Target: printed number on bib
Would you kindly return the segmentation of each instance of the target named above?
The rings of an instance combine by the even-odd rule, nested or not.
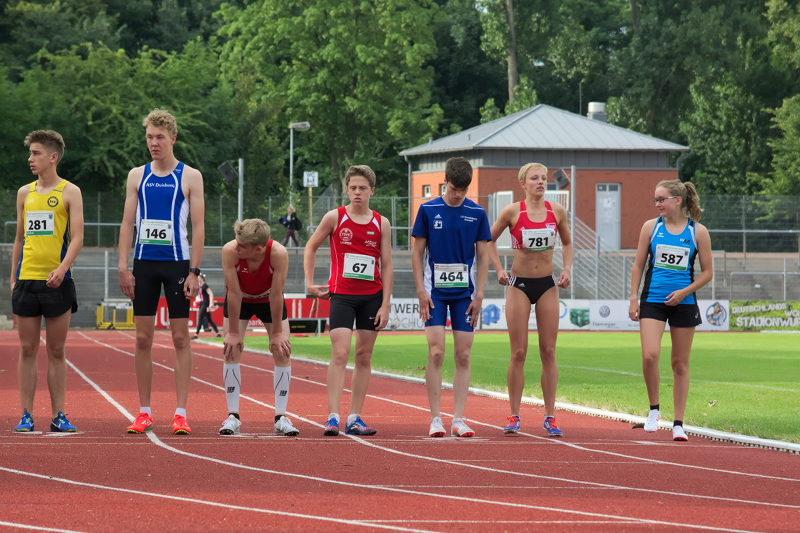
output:
[[[688,269],[689,248],[659,244],[656,247],[655,267],[672,270],[684,271]]]
[[[344,268],[343,277],[357,279],[370,280],[374,280],[375,261],[374,257],[366,255],[346,253],[344,260]]]
[[[437,288],[467,288],[469,285],[469,278],[466,264],[434,264],[434,286]]]
[[[552,249],[555,244],[555,230],[548,228],[543,228],[539,229],[522,229],[523,247],[526,249],[532,251],[540,251]]]
[[[52,211],[26,211],[26,226],[25,236],[50,236],[54,235],[54,217]]]
[[[138,235],[138,240],[140,244],[169,245],[173,245],[173,231],[172,222],[165,220],[145,219],[140,222],[140,229]]]

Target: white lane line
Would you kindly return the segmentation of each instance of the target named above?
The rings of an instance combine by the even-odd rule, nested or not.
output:
[[[400,531],[428,533],[433,533],[428,530],[423,530],[371,523],[360,520],[338,519],[322,516],[311,515],[254,507],[226,504],[214,501],[191,498],[147,491],[143,491],[101,484],[83,482],[55,476],[47,475],[0,466],[0,471],[49,481],[53,481],[76,486],[91,488],[176,501],[184,503],[192,503],[222,508],[228,510],[248,511],[265,514],[330,522],[338,524],[355,525]],[[61,530],[46,530],[50,531],[63,531]]]
[[[73,530],[54,528],[47,527],[41,526],[36,526],[28,524],[18,523],[14,522],[0,521],[0,526],[5,526],[12,527],[20,529],[50,532],[67,533],[82,533],[81,530]]]
[[[495,473],[507,474],[524,477],[557,481],[592,487],[598,487],[647,493],[663,494],[685,498],[732,502],[781,508],[800,509],[800,506],[794,505],[704,495],[690,494],[652,489],[648,489],[555,477],[498,469],[456,461],[409,453],[378,445],[367,440],[353,435],[344,436],[362,444],[385,452],[408,457]],[[222,464],[226,464],[238,467],[282,475],[295,476],[307,479],[323,480],[312,476],[274,471],[230,463],[213,458],[191,454],[162,443],[159,444],[181,454]],[[90,338],[82,332],[80,334],[99,344],[132,357],[133,353],[121,349]],[[192,379],[219,390],[225,390],[220,386],[206,381],[193,376]],[[322,425],[297,415],[292,414],[297,418],[321,429]],[[242,395],[245,399],[266,407],[272,407],[267,404],[250,397]],[[587,513],[591,516],[601,516],[607,518],[622,518],[615,515],[599,515],[592,513]],[[100,390],[85,374],[81,373],[82,377],[94,387]],[[133,416],[121,407],[117,407],[132,420]],[[588,514],[583,511],[562,511],[579,514]],[[147,434],[151,440],[158,438],[151,432]],[[503,505],[523,505],[491,501]],[[444,495],[424,494],[441,497],[450,497]],[[324,481],[335,483],[342,483],[325,479]],[[165,368],[170,368],[158,363],[153,363]],[[345,484],[352,486],[361,486],[353,484]],[[631,517],[623,517],[627,519],[636,519]],[[372,487],[366,484],[366,488]]]
[[[656,459],[626,454],[584,446],[561,439],[555,439],[518,431],[518,435],[532,438],[548,444],[566,446],[583,451],[608,455],[625,459],[662,465],[666,465],[734,475],[793,482],[800,482],[800,479],[783,477],[770,475],[709,467]],[[419,411],[428,412],[426,408],[389,398],[368,394],[367,397]],[[501,430],[501,426],[470,419],[471,424]],[[293,376],[292,378],[308,383],[323,386],[327,385],[323,383]],[[222,361],[219,357],[194,352],[195,354],[210,359]],[[247,367],[270,373],[271,371],[257,366],[247,365]],[[424,380],[415,380],[411,382],[424,384]],[[395,375],[383,374],[389,377],[399,377]],[[171,347],[161,344],[159,345],[165,348]],[[404,381],[408,381],[405,377],[401,376]],[[654,445],[670,445],[669,443]],[[446,413],[442,413],[447,416],[453,416]]]

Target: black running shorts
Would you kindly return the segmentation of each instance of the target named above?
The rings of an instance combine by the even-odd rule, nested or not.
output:
[[[697,304],[679,304],[676,306],[669,306],[663,303],[641,302],[640,305],[639,318],[654,319],[663,322],[668,322],[671,327],[696,327],[702,323],[699,308]]]
[[[382,305],[382,290],[372,295],[331,294],[330,299],[329,330],[340,328],[375,331],[376,327],[375,322],[376,315]]]
[[[133,275],[135,279],[135,295],[133,302],[134,316],[155,316],[163,285],[169,312],[169,318],[174,319],[187,319],[189,315],[190,303],[184,293],[184,284],[189,272],[189,261],[163,261],[141,260],[135,259],[133,269]]]
[[[12,294],[12,313],[22,317],[34,317],[43,316],[47,318],[59,317],[68,311],[75,313],[78,308],[75,286],[72,279],[64,279],[60,287],[51,288],[47,286],[45,280],[16,280]]]
[[[248,303],[243,301],[241,305],[239,320],[250,320],[251,316],[255,316],[265,324],[272,323],[272,318],[270,304],[269,302],[255,303]],[[228,301],[226,296],[223,309],[224,317],[229,319],[228,310]],[[287,318],[287,308],[284,300],[282,320]]]

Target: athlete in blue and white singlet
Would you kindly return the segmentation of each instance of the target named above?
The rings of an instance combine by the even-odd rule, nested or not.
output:
[[[412,236],[425,238],[428,242],[424,260],[423,283],[426,291],[433,300],[450,300],[473,297],[475,290],[475,243],[479,241],[490,241],[491,237],[488,220],[485,210],[467,197],[458,208],[447,205],[442,196],[421,205],[412,230]]]
[[[165,176],[157,176],[152,170],[150,162],[145,165],[142,179],[138,189],[138,201],[136,215],[136,244],[134,254],[135,259],[158,261],[181,261],[190,259],[190,252],[186,228],[189,211],[189,204],[182,190],[184,163],[179,161],[173,171]]]
[[[641,294],[641,301],[663,304],[669,295],[676,290],[689,286],[694,280],[694,264],[697,253],[697,246],[695,234],[695,223],[690,217],[685,227],[681,233],[676,235],[668,232],[663,217],[659,217],[656,222],[650,240],[648,266]],[[690,293],[682,300],[681,304],[696,304],[695,293]]]

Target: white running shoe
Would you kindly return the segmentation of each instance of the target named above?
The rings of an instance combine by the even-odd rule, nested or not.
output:
[[[274,426],[275,432],[279,435],[291,436],[295,436],[299,435],[299,430],[294,427],[289,419],[285,416],[281,416],[275,424]]]
[[[654,432],[658,430],[659,426],[660,414],[660,410],[654,409],[649,411],[647,419],[644,425],[644,431],[650,432]]]
[[[463,419],[453,419],[451,430],[451,435],[458,437],[473,437],[475,434],[473,430],[465,423]]]
[[[683,426],[674,426],[672,431],[673,441],[688,441],[688,437],[685,432]]]
[[[232,435],[239,434],[240,431],[241,421],[231,414],[223,423],[219,431],[219,435]]]
[[[443,425],[441,417],[433,417],[430,426],[429,433],[429,437],[438,438],[444,437],[446,433],[445,429]]]

